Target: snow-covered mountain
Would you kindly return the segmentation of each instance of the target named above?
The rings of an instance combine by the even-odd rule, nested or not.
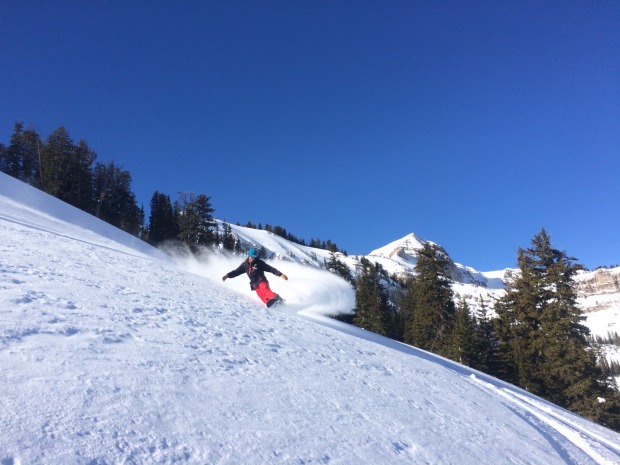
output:
[[[576,279],[579,298],[579,302],[587,316],[586,322],[594,335],[605,336],[609,331],[620,332],[620,322],[620,267],[612,269],[603,269],[580,273]],[[474,311],[483,299],[489,304],[504,294],[506,284],[515,277],[519,270],[508,268],[502,270],[481,272],[470,267],[454,262],[444,248],[436,244],[448,263],[449,273],[456,299],[464,298]],[[323,267],[330,254],[328,251],[303,246],[293,243],[270,232],[231,225],[233,232],[241,241],[244,247],[256,246],[263,247],[268,257],[280,261],[291,261],[315,267]],[[391,275],[401,276],[415,273],[418,251],[427,243],[435,244],[411,233],[404,237],[372,251],[367,255],[347,256],[337,254],[338,258],[348,266],[354,275],[362,257],[379,264]]]
[[[274,280],[272,286],[287,297],[287,305],[279,309],[264,309],[242,278],[221,283],[221,275],[239,263],[239,257],[209,256],[206,260],[174,259],[42,193],[0,174],[0,464],[43,464],[439,464],[609,464],[620,463],[620,435],[489,376],[425,352],[320,316],[311,309],[341,311],[351,305],[346,283],[327,272],[283,259],[291,252],[316,263],[322,252],[294,248],[263,231],[245,232],[270,241],[275,255],[271,263],[289,274],[289,281]]]
[[[481,273],[475,270],[453,262],[446,250],[441,246],[432,242],[420,238],[413,233],[371,252],[367,257],[372,260],[379,263],[389,272],[396,275],[413,274],[417,260],[418,251],[423,248],[426,243],[437,245],[439,254],[443,256],[448,265],[448,273],[450,278],[456,283],[487,287],[489,280]]]

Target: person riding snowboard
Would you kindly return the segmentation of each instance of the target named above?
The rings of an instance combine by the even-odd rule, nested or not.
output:
[[[287,276],[258,258],[258,252],[254,247],[248,250],[247,259],[236,269],[228,273],[221,278],[224,281],[229,278],[234,278],[244,273],[249,276],[251,289],[255,291],[260,299],[269,307],[283,300],[280,296],[274,293],[270,288],[269,283],[265,275],[265,271],[270,272],[288,281]]]

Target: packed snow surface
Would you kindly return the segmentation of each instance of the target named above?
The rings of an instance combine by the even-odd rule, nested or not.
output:
[[[352,294],[344,282],[323,271],[306,269],[282,259],[271,264],[289,276],[289,282],[272,277],[272,287],[288,300],[284,307],[266,309],[251,292],[244,276],[222,283],[220,277],[240,263],[241,257],[208,256],[205,260],[174,259],[42,193],[0,174],[0,463],[4,465],[49,464],[457,464],[461,465],[500,464],[620,464],[620,435],[570,413],[510,385],[428,353],[337,322],[316,313],[332,305],[334,312],[350,309]]]

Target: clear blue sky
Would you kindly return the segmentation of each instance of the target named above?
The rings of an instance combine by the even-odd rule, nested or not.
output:
[[[545,227],[555,245],[590,267],[620,263],[620,1],[316,1],[27,1],[3,0],[0,33],[0,141],[8,144],[16,120],[36,128],[43,138],[63,124],[76,142],[84,138],[103,163],[112,160],[131,172],[138,201],[147,207],[155,189],[176,198],[178,190],[211,195],[217,219],[279,225],[298,237],[329,239],[352,254],[367,253],[411,232],[443,245],[456,261],[483,271],[515,266],[517,247],[529,247],[532,236]]]

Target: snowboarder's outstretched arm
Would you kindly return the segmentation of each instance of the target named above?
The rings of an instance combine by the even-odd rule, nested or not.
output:
[[[288,280],[288,277],[284,274],[280,272],[280,271],[264,262],[261,263],[263,271],[267,271],[272,273],[277,276],[281,277],[286,280]]]
[[[228,273],[222,277],[222,281],[224,281],[229,278],[233,278],[238,276],[246,272],[247,270],[247,266],[246,262],[243,262],[238,268]]]

